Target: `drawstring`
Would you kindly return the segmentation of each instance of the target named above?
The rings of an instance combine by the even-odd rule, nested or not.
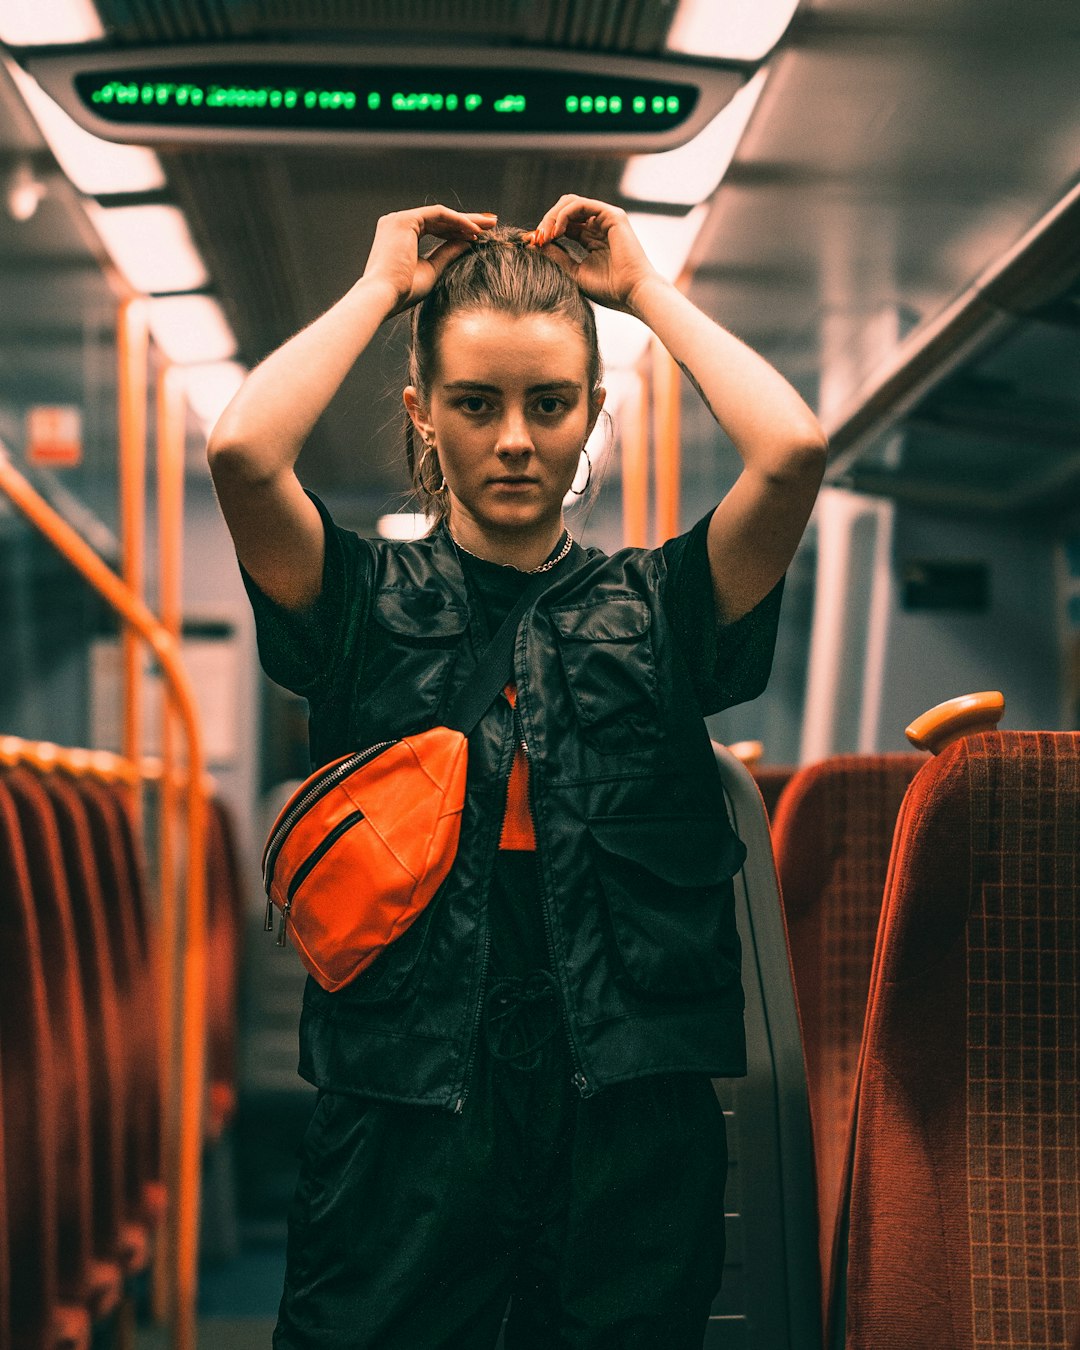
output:
[[[515,1070],[530,1071],[539,1065],[541,1057],[540,1051],[556,1032],[559,1021],[554,978],[548,970],[538,969],[523,977],[508,976],[494,982],[487,996],[484,1025],[488,1049],[494,1059],[505,1062]],[[533,1019],[525,1011],[533,1005],[546,1005],[548,1009],[546,1030],[534,1039],[529,1039],[529,1024]]]

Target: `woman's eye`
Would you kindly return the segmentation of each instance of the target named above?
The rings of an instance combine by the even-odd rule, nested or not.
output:
[[[487,407],[487,400],[479,395],[470,395],[465,397],[460,401],[459,406],[468,413],[477,414],[484,412]]]
[[[554,415],[562,411],[566,405],[565,400],[555,395],[548,395],[540,398],[537,404],[538,410],[545,415]]]

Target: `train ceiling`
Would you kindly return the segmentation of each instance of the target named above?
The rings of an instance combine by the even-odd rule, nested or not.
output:
[[[837,428],[886,369],[1077,184],[1080,156],[1080,16],[1072,0],[1049,0],[1023,11],[1003,0],[805,0],[768,63],[769,79],[732,164],[714,196],[691,258],[693,299],[776,363]],[[254,362],[338,297],[360,272],[377,216],[412,202],[445,200],[530,225],[565,190],[636,204],[619,194],[625,155],[577,150],[268,147],[157,147],[167,175],[166,198],[183,208],[248,362]],[[1080,493],[1079,276],[1064,246],[1043,265],[1054,285],[968,349],[942,355],[941,372],[837,462],[843,480],[865,489],[977,510],[1001,510],[1031,470],[1027,504],[1039,512],[1074,505]],[[650,0],[286,0],[255,5],[216,0],[97,0],[98,11],[114,48],[177,43],[270,42],[475,44],[662,59],[676,4]],[[7,78],[0,85],[0,169],[25,165],[49,190],[33,218],[22,222],[0,213],[0,406],[80,400],[90,387],[107,388],[112,296],[96,265],[102,249]],[[303,457],[311,485],[352,504],[362,525],[402,489],[398,432],[401,343],[394,339],[363,358]],[[688,511],[705,504],[737,469],[734,457],[687,392],[684,443]],[[88,411],[88,433],[107,434],[108,410]]]

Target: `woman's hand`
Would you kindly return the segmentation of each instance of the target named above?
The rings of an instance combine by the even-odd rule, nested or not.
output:
[[[494,213],[462,213],[440,205],[389,213],[379,219],[364,273],[364,280],[386,285],[390,303],[388,314],[398,313],[409,308],[426,296],[447,264],[460,255],[482,232],[497,224]],[[419,240],[425,235],[432,235],[444,241],[425,257],[419,256]]]
[[[533,235],[533,242],[567,271],[588,298],[609,308],[626,311],[632,311],[634,291],[642,281],[657,279],[659,275],[646,256],[624,210],[603,202],[566,194],[545,214]],[[585,250],[585,257],[578,261],[565,249],[553,242],[561,237],[574,241]]]

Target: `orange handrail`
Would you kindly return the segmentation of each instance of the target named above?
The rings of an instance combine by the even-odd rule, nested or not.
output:
[[[12,465],[4,447],[0,444],[0,490],[149,646],[156,656],[179,715],[187,742],[186,814],[188,850],[187,865],[186,929],[181,984],[181,1023],[184,1029],[180,1050],[176,1184],[169,1189],[175,1197],[177,1243],[174,1263],[173,1350],[196,1350],[195,1320],[203,1094],[205,1075],[206,934],[204,754],[198,712],[191,682],[181,663],[178,644],[141,601]]]
[[[679,533],[681,456],[680,435],[680,390],[678,366],[661,342],[655,339],[652,344],[653,419],[654,425],[654,477],[656,508],[656,543],[661,544]]]
[[[167,363],[158,374],[156,409],[157,493],[160,622],[176,644],[180,643],[182,610],[181,569],[183,525],[183,492],[184,406],[178,371]],[[161,899],[159,962],[162,976],[161,987],[165,993],[160,1006],[160,1036],[163,1060],[171,1060],[176,1043],[175,1000],[169,996],[169,981],[176,968],[181,939],[175,830],[179,804],[176,773],[178,730],[176,710],[171,699],[165,699],[162,711],[161,736],[162,773],[159,819],[158,875]],[[163,1223],[158,1233],[163,1259],[154,1265],[153,1309],[159,1319],[169,1315],[169,1283],[175,1234]],[[172,1111],[163,1111],[162,1149],[165,1165],[176,1154],[176,1121]]]
[[[618,414],[620,428],[623,523],[623,545],[629,547],[645,547],[648,541],[648,411],[646,382],[639,372],[634,372],[633,384]]]
[[[140,599],[144,592],[146,438],[147,434],[146,392],[149,345],[149,331],[144,302],[132,297],[119,305],[117,331],[118,427],[120,483],[121,574],[130,594]],[[141,647],[136,633],[129,624],[122,633],[123,754],[133,762],[140,758],[143,700]],[[132,790],[132,801],[136,822],[141,821],[141,799],[138,790]]]

